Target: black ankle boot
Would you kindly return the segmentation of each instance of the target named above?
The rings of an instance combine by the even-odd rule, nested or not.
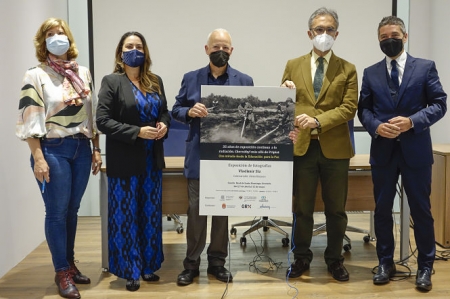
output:
[[[126,289],[133,292],[138,290],[140,287],[140,281],[138,280],[128,279],[126,285]]]

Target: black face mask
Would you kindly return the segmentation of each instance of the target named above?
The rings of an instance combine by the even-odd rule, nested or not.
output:
[[[403,39],[390,38],[379,42],[380,43],[380,47],[382,51],[386,56],[391,57],[396,57],[403,49]]]
[[[229,59],[229,57],[230,55],[226,52],[222,50],[220,50],[215,52],[214,52],[209,55],[211,63],[215,66],[218,67],[222,67],[226,65]]]

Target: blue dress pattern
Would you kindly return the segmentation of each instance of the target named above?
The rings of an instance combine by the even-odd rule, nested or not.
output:
[[[109,272],[121,278],[138,280],[141,275],[153,273],[159,269],[164,259],[162,239],[162,171],[154,167],[153,154],[153,140],[144,140],[147,156],[146,161],[147,165],[145,174],[122,178],[108,178],[108,239],[109,261]],[[158,117],[161,102],[157,93],[144,94],[130,82],[132,86],[141,122],[146,123],[155,123]]]

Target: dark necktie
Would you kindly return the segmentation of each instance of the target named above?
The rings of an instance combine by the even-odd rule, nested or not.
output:
[[[322,87],[324,72],[324,65],[323,61],[324,59],[323,57],[319,57],[318,60],[319,63],[315,73],[313,86],[314,88],[314,92],[315,98],[317,101],[318,96],[320,93]]]
[[[396,60],[392,60],[391,63],[392,68],[391,71],[391,78],[397,90],[399,87],[399,75]]]

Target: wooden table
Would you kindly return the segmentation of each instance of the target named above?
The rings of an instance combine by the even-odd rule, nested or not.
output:
[[[163,171],[162,192],[162,206],[163,214],[186,214],[188,208],[187,185],[187,179],[183,176],[184,164],[184,157],[165,157],[166,167]]]
[[[373,188],[369,160],[369,154],[356,155],[350,160],[349,173],[349,186],[346,207],[346,211],[371,211],[370,230],[348,226],[347,231],[362,233],[367,235],[363,240],[374,239],[375,235],[373,221],[373,213],[375,205],[373,193]],[[166,165],[163,177],[163,212],[166,214],[185,214],[187,210],[188,199],[187,198],[187,182],[183,175],[184,157],[165,157]],[[318,212],[324,211],[324,205],[322,199],[320,182],[318,188],[316,195],[315,211]],[[315,229],[315,235],[326,231],[324,224],[316,224]],[[346,240],[350,245],[350,239]]]
[[[348,189],[348,193],[346,207],[346,211],[374,211],[375,205],[373,193],[373,185],[371,175],[371,168],[369,162],[369,154],[359,154],[350,159]],[[317,189],[316,198],[315,211],[324,211],[324,205],[321,196],[321,187],[319,181],[318,191]]]
[[[431,203],[431,209],[434,220],[434,225],[436,241],[439,245],[445,248],[450,248],[450,178],[449,180],[450,172],[450,144],[433,144],[433,153],[434,163],[432,167],[432,182],[430,199]]]

